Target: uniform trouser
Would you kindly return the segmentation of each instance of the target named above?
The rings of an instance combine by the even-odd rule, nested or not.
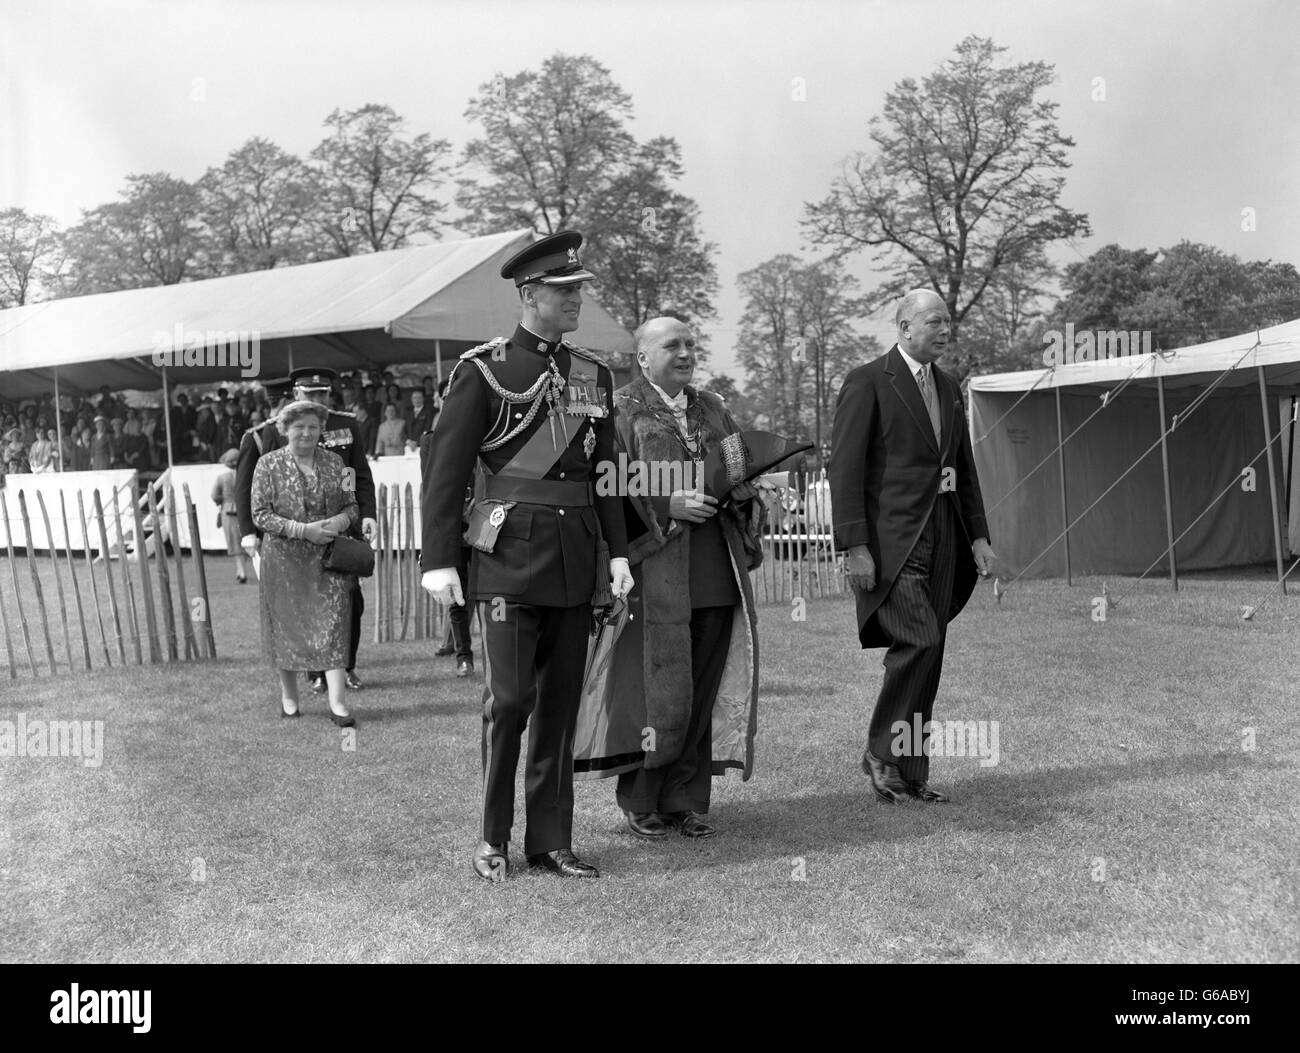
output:
[[[573,799],[573,743],[591,622],[590,605],[561,608],[481,601],[478,610],[483,637],[485,682],[482,738],[483,788],[483,840],[496,845],[510,840],[517,769],[522,735],[528,729],[525,775],[526,826],[525,853],[531,856],[571,846]]]
[[[459,604],[452,604],[449,614],[450,630],[457,660],[468,660],[472,662],[471,621],[471,611],[468,603],[463,605]],[[457,566],[458,574],[463,595],[468,595],[468,556],[464,556],[461,563]]]
[[[350,632],[347,671],[351,672],[355,670],[360,637],[361,618],[364,612],[364,591],[361,585],[361,579],[357,577],[351,595]],[[310,677],[321,675],[323,671],[315,670],[308,673]]]
[[[939,499],[885,600],[876,611],[877,621],[890,643],[883,662],[886,671],[870,724],[868,749],[877,759],[898,765],[903,778],[911,782],[927,782],[929,775],[929,759],[924,750],[929,734],[924,731],[920,744],[913,741],[916,714],[923,729],[931,717],[941,673],[956,562],[956,547],[962,534],[947,500]],[[894,725],[901,720],[905,724],[906,732]]]
[[[681,754],[667,766],[655,768],[642,767],[619,776],[616,792],[617,803],[626,811],[662,813],[688,811],[708,813],[712,781],[712,712],[727,660],[736,606],[693,608],[690,621],[693,688],[690,717]]]

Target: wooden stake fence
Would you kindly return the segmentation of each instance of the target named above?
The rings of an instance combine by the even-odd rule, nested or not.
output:
[[[2,558],[8,565],[7,579],[0,588],[0,626],[8,679],[17,679],[23,649],[32,677],[42,672],[32,640],[37,621],[49,673],[135,663],[139,665],[216,657],[216,650],[197,513],[187,486],[181,502],[165,477],[130,504],[129,521],[132,531],[124,534],[119,494],[115,491],[107,511],[97,490],[93,492],[89,516],[82,492],[77,492],[76,519],[70,520],[66,493],[59,492],[60,537],[55,535],[43,493],[35,492],[44,536],[33,530],[25,492],[17,492],[17,520],[11,518],[12,504],[0,486],[0,514],[5,532]],[[20,528],[31,583],[24,581],[19,571],[15,527]],[[52,629],[54,597],[63,638],[62,655],[56,652]],[[181,548],[178,525],[185,520],[192,543],[188,562]],[[43,546],[49,554],[48,568],[37,552]],[[97,630],[99,647],[90,639]],[[75,623],[68,603],[75,604]],[[74,558],[79,544],[82,559]]]

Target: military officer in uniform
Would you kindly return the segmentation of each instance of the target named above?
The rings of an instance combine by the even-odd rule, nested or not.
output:
[[[523,319],[510,339],[499,338],[465,353],[453,369],[442,409],[422,444],[422,585],[444,604],[464,602],[457,568],[463,534],[474,547],[468,583],[469,597],[478,602],[485,652],[482,751],[484,777],[482,839],[473,856],[474,871],[485,880],[499,880],[507,875],[516,775],[523,731],[529,732],[525,766],[526,825],[525,853],[529,866],[569,877],[597,877],[599,872],[572,852],[573,741],[596,588],[623,597],[632,589],[621,497],[593,494],[598,464],[615,460],[611,370],[562,338],[579,326],[581,284],[594,278],[577,259],[582,235],[571,231],[543,238],[505,263],[500,274],[518,287]],[[482,470],[477,502],[462,525],[464,494],[478,461]],[[608,570],[597,563],[602,538],[611,557]]]
[[[352,413],[331,410],[319,444],[338,454],[355,473],[356,494],[365,538],[373,542],[377,532],[375,486],[358,424]],[[260,546],[260,533],[253,524],[251,510],[251,489],[254,470],[261,455],[284,445],[286,440],[279,434],[274,415],[262,425],[245,433],[241,442],[236,478],[236,505],[243,546],[251,554]],[[263,382],[269,398],[275,398],[291,388],[293,400],[305,399],[328,407],[336,372],[329,368],[303,367],[293,370],[285,380]],[[351,606],[351,636],[346,681],[348,689],[360,690],[363,686],[355,671],[364,601],[360,579],[356,580]],[[327,691],[323,671],[311,671],[309,677],[313,691],[321,693]]]

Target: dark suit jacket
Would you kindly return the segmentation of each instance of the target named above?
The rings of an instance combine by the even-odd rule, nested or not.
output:
[[[943,449],[939,449],[924,401],[896,345],[886,354],[849,372],[840,390],[834,421],[831,459],[828,469],[836,543],[841,549],[866,544],[877,567],[877,587],[857,595],[859,634],[863,648],[889,645],[877,624],[874,614],[888,594],[938,500],[950,501],[963,530],[956,540],[958,547],[952,605],[946,616],[950,621],[968,601],[978,576],[969,544],[975,539],[989,536],[959,385],[932,365],[939,400]]]

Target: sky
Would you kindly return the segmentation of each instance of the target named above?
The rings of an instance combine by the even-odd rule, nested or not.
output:
[[[537,0],[313,2],[2,0],[0,21],[0,208],[19,206],[71,225],[84,210],[116,198],[128,174],[163,170],[191,181],[254,135],[304,156],[321,139],[328,112],[384,102],[406,118],[409,130],[449,139],[457,153],[479,130],[463,117],[467,101],[495,75],[535,69],[554,52],[592,55],[633,99],[637,138],[668,135],[680,142],[686,171],[679,188],[699,202],[704,236],[718,246],[719,319],[707,327],[714,369],[741,378],[732,350],[743,309],[735,277],[781,252],[817,258],[800,229],[804,203],[824,198],[846,157],[871,148],[867,123],[899,80],[933,73],[968,33],[991,37],[1013,62],[1044,61],[1055,67],[1056,81],[1044,94],[1057,103],[1060,129],[1076,141],[1061,203],[1089,215],[1094,235],[1051,251],[1058,264],[1081,259],[1106,243],[1153,249],[1191,238],[1250,259],[1300,260],[1300,61],[1300,4],[1290,0],[1214,0],[879,2],[678,0],[541,3]],[[848,264],[867,290],[886,270],[864,253]],[[881,319],[864,319],[861,329],[889,343],[891,328]],[[1255,230],[1243,230],[1243,209],[1253,209]]]

